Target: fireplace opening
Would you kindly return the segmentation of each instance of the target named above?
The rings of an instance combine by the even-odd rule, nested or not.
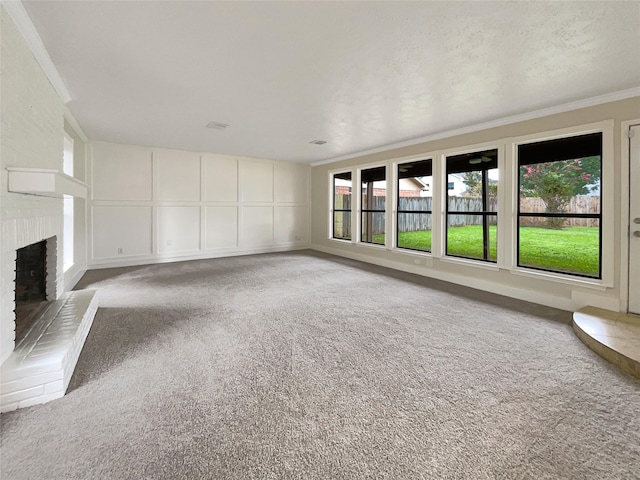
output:
[[[15,339],[16,345],[26,334],[45,308],[47,299],[46,284],[46,273],[47,241],[43,241],[26,246],[17,250],[16,265],[15,294]]]

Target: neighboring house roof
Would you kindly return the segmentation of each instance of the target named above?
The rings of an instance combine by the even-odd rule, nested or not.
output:
[[[422,189],[428,186],[428,184],[423,182],[419,177],[411,177],[406,180],[408,180],[413,182],[421,189]]]

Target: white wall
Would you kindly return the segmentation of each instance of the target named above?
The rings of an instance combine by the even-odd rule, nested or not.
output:
[[[291,163],[99,142],[90,144],[92,197],[90,208],[90,242],[89,265],[93,267],[117,266],[262,252],[307,247],[309,243],[309,166]]]
[[[0,7],[0,69],[2,76],[0,88],[1,135],[0,144],[0,217],[1,231],[0,254],[0,363],[5,361],[14,348],[14,289],[16,249],[55,235],[62,235],[62,199],[23,195],[8,192],[6,167],[27,167],[57,169],[62,169],[63,136],[63,105],[5,10]],[[58,255],[57,269],[47,272],[62,281],[62,255]],[[54,292],[49,291],[48,296],[55,298],[62,293],[61,288]],[[54,284],[49,279],[47,285]]]
[[[621,174],[629,169],[623,164],[621,122],[637,119],[640,111],[640,96],[628,99],[564,112],[471,133],[444,138],[410,146],[383,151],[337,162],[315,165],[312,170],[312,248],[326,252],[456,283],[474,288],[569,310],[591,305],[615,311],[626,309],[627,269],[628,259],[625,240],[628,222],[623,206],[628,204],[628,177]],[[394,162],[434,157],[434,180],[444,173],[443,154],[477,149],[481,145],[493,148],[499,146],[503,149],[501,198],[498,240],[498,263],[494,265],[483,262],[447,257],[444,251],[444,198],[435,197],[434,224],[439,225],[431,254],[394,249],[391,240],[389,245],[382,246],[332,239],[330,229],[331,172],[357,171],[360,167],[387,165],[388,171],[392,171]],[[510,147],[515,139],[529,136],[538,137],[545,132],[576,129],[595,122],[612,125],[604,139],[603,176],[608,184],[603,191],[603,278],[602,282],[532,271],[515,267],[515,220],[516,196],[515,154]],[[393,214],[390,209],[387,217],[388,239],[392,239]],[[354,227],[358,217],[355,211],[352,215]]]

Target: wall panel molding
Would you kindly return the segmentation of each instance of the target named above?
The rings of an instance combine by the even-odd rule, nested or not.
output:
[[[92,144],[91,167],[94,196],[91,202],[91,256],[88,263],[90,268],[130,265],[308,248],[310,239],[310,166],[285,162],[97,142]],[[123,222],[118,221],[118,212],[123,213]],[[131,220],[137,215],[138,222]]]

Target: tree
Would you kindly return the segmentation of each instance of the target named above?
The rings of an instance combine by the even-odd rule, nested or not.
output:
[[[462,180],[466,187],[466,191],[462,193],[466,197],[482,197],[482,177],[480,171],[470,171],[463,174]]]
[[[545,204],[547,213],[564,213],[573,196],[589,194],[591,187],[600,184],[600,156],[595,156],[570,160],[524,165],[520,167],[520,197],[537,197],[542,199]],[[545,222],[546,228],[561,229],[565,219],[549,217]]]
[[[482,175],[480,170],[465,172],[462,178],[463,183],[468,187],[462,195],[466,197],[482,197]],[[488,197],[497,197],[497,183],[489,179],[488,190]]]

